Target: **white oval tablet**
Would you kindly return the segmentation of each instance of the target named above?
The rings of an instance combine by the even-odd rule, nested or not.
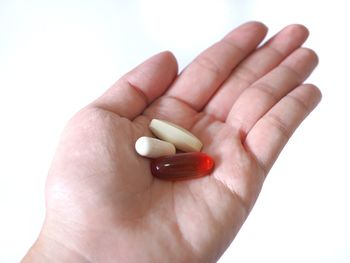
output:
[[[135,149],[139,155],[146,157],[153,158],[157,158],[162,156],[171,155],[176,153],[176,149],[174,145],[168,142],[160,140],[155,138],[143,136],[138,139],[135,144]]]
[[[190,132],[187,130],[175,124],[171,123],[167,121],[156,119],[152,119],[152,120],[149,126],[154,135],[163,140],[174,144],[177,149],[187,152],[196,151],[200,151],[203,145],[201,141]]]

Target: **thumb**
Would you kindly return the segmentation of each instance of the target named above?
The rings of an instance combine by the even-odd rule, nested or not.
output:
[[[92,106],[99,107],[117,114],[122,117],[133,119],[144,111],[144,109],[158,97],[164,93],[177,75],[178,66],[175,58],[171,52],[165,51],[150,58],[129,72],[120,79],[100,97],[92,103]]]

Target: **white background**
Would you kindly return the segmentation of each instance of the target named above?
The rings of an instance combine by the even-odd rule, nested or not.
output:
[[[310,29],[311,35],[306,45],[317,51],[320,57],[320,64],[314,75],[308,80],[318,85],[323,92],[323,101],[296,133],[274,167],[269,176],[255,208],[236,238],[219,262],[279,262],[350,262],[350,218],[349,125],[350,104],[349,99],[349,46],[349,18],[347,1],[293,0],[219,1],[191,0],[88,1],[0,0],[0,219],[0,262],[18,262],[36,238],[44,216],[44,185],[47,172],[60,133],[65,123],[76,111],[99,95],[125,72],[153,54],[163,50],[170,50],[174,52],[182,69],[188,63],[203,49],[220,38],[231,29],[248,20],[261,20],[270,27],[270,36],[289,23],[303,23]]]

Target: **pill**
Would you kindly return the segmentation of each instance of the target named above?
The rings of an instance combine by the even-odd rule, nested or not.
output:
[[[180,180],[198,178],[210,174],[213,170],[214,166],[214,162],[212,158],[208,155],[204,153],[200,152],[192,152],[190,153],[181,153],[173,155],[161,157],[156,159],[151,159],[151,172],[155,177],[166,180]]]
[[[152,119],[152,120],[149,126],[154,135],[160,139],[174,144],[176,148],[185,152],[200,151],[203,145],[201,141],[190,132],[183,128],[167,121],[156,119]]]
[[[138,139],[135,144],[135,149],[136,151],[139,155],[151,158],[155,158],[163,156],[175,154],[176,153],[176,149],[174,145],[168,142],[160,140],[155,138],[144,136]]]

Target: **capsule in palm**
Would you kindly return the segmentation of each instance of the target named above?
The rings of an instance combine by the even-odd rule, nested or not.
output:
[[[210,174],[213,170],[214,166],[214,160],[208,155],[204,153],[200,152],[192,152],[190,153],[183,153],[167,156],[162,157],[151,160],[151,172],[155,177],[166,180],[181,180],[197,178]]]

